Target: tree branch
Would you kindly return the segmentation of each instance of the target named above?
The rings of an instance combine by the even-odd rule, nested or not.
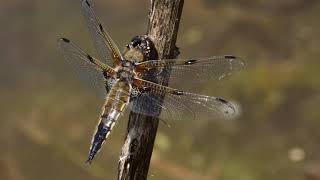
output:
[[[159,120],[158,118],[150,117],[131,112],[130,114],[125,142],[123,146],[119,162],[118,175],[118,180],[143,180],[147,179],[148,171],[151,157]],[[176,57],[179,53],[176,45],[176,41],[184,0],[151,0],[151,7],[149,15],[149,20],[147,34],[154,44],[159,59],[171,59]],[[164,85],[168,84],[169,74],[160,77],[157,82]]]

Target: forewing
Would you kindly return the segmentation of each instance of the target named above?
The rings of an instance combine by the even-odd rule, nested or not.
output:
[[[231,103],[221,98],[202,95],[181,91],[168,87],[163,86],[147,81],[138,79],[134,84],[139,87],[143,87],[148,90],[143,93],[138,97],[133,99],[131,104],[131,108],[133,112],[156,117],[160,114],[161,119],[179,120],[190,119],[231,119],[235,117],[237,113],[236,107]],[[161,96],[165,96],[163,100],[161,100]]]
[[[104,97],[106,94],[106,80],[103,75],[103,73],[101,67],[93,63],[92,62],[93,58],[82,50],[77,46],[69,40],[64,38],[62,38],[58,40],[58,49],[64,57],[70,66],[72,70],[76,73],[77,77],[78,75],[82,81],[86,83],[87,86],[93,87],[95,92],[97,93],[99,97]]]
[[[83,0],[82,3],[82,11],[87,23],[89,30],[94,42],[95,47],[97,50],[103,62],[112,67],[115,65],[119,64],[120,60],[122,57],[120,52],[117,46],[111,38],[110,36],[104,28],[95,14],[93,8],[93,3],[89,0]]]
[[[138,64],[137,69],[141,71],[156,68],[162,69],[164,71],[171,71],[170,76],[169,82],[169,86],[181,89],[188,89],[185,87],[190,87],[191,84],[197,84],[206,83],[211,80],[212,81],[217,81],[222,79],[230,75],[234,72],[239,71],[243,69],[245,65],[244,61],[240,58],[229,55],[224,56],[216,56],[208,58],[196,59],[183,59],[161,60],[156,60],[146,61]]]

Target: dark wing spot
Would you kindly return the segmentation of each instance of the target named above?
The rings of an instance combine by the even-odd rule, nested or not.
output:
[[[87,53],[87,57],[90,62],[93,62],[93,58],[88,54]]]
[[[102,25],[100,24],[99,23],[99,28],[103,33],[104,30]]]
[[[180,90],[177,90],[172,93],[175,95],[183,95],[184,93],[184,92]]]
[[[70,43],[70,40],[65,38],[61,38],[61,40],[67,43]]]
[[[232,55],[225,55],[224,57],[227,59],[236,59],[236,57]]]
[[[189,60],[184,63],[187,65],[193,64],[197,62],[197,60],[191,59],[193,60]]]
[[[225,104],[229,104],[227,103],[229,102],[223,99],[218,97],[218,98],[215,99]]]
[[[85,2],[90,8],[91,6],[91,4],[86,0]]]

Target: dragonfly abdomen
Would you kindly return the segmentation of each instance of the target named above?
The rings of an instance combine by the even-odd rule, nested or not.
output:
[[[123,81],[116,81],[106,98],[105,104],[103,110],[103,112],[100,118],[100,120],[95,133],[92,139],[92,143],[90,148],[89,155],[87,162],[91,163],[91,162],[95,156],[99,151],[103,145],[106,139],[110,133],[117,120],[124,110],[129,102],[131,87],[129,84]]]

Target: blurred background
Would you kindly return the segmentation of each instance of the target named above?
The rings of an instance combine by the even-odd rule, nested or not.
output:
[[[238,119],[231,121],[184,121],[170,122],[171,129],[160,123],[149,173],[149,179],[186,180],[267,180],[271,179],[292,180],[320,180],[320,113],[318,109],[320,104],[320,64],[319,60],[320,32],[320,0],[262,0],[258,1],[246,0],[186,0],[180,26],[177,44],[180,49],[182,58],[193,57],[206,57],[214,55],[234,54],[246,60],[247,66],[243,71],[219,82],[213,82],[202,87],[194,87],[194,92],[215,96],[221,96],[240,105],[243,112]],[[115,179],[117,175],[117,165],[126,130],[128,115],[122,117],[104,147],[91,166],[85,164],[92,134],[95,129],[103,100],[98,98],[90,88],[84,86],[69,68],[62,57],[56,50],[56,42],[59,37],[69,37],[87,51],[96,56],[86,25],[81,13],[79,0],[66,1],[60,0],[51,1],[33,0],[1,1],[0,12],[0,81],[1,112],[0,127],[0,179],[17,180],[62,180],[66,179],[89,180]],[[138,1],[94,0],[96,13],[121,49],[133,36],[144,34],[147,28],[148,0]]]

